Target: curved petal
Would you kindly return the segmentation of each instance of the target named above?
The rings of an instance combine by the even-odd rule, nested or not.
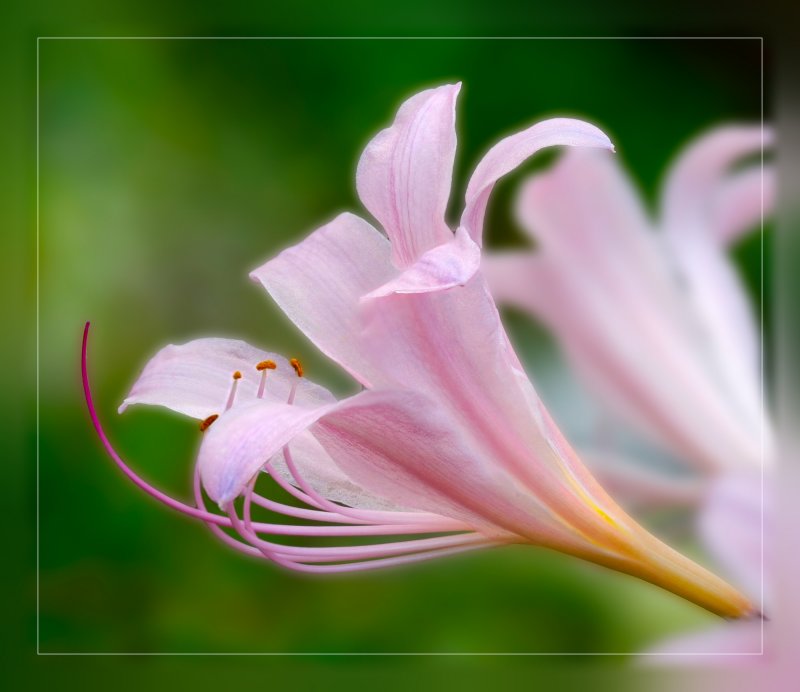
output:
[[[261,283],[282,310],[322,352],[338,363],[364,386],[369,386],[373,375],[370,364],[356,336],[360,332],[359,305],[361,297],[388,282],[397,273],[390,261],[390,246],[386,238],[366,222],[353,214],[345,213],[313,233],[300,243],[286,250],[250,274],[251,278]]]
[[[449,198],[456,145],[455,118],[455,104],[461,83],[426,90],[408,99],[400,108],[392,126],[380,132],[367,146],[358,163],[356,181],[358,193],[364,205],[380,223],[392,241],[392,258],[397,267],[404,268],[412,264],[425,252],[450,239],[451,233],[444,219]]]
[[[514,169],[542,148],[558,145],[596,147],[613,150],[613,145],[606,135],[596,127],[580,120],[564,118],[555,118],[540,122],[525,130],[502,140],[492,147],[478,164],[468,184],[461,223],[470,233],[477,245],[482,246],[483,223],[488,200],[495,183],[502,177]]]
[[[204,434],[197,461],[200,477],[209,497],[223,508],[240,494],[245,486],[264,465],[269,460],[288,443],[326,413],[336,407],[336,403],[310,408],[305,408],[275,401],[257,399],[236,407],[223,414]]]
[[[213,414],[219,414],[224,410],[231,386],[233,372],[238,371],[243,374],[237,385],[237,401],[255,399],[262,375],[255,367],[260,361],[273,360],[278,367],[267,374],[265,396],[286,402],[291,386],[298,380],[295,372],[286,359],[279,355],[258,349],[243,341],[219,338],[202,338],[180,345],[169,345],[160,350],[148,363],[119,408],[120,413],[133,404],[159,405],[201,420]],[[301,406],[314,406],[334,401],[333,395],[325,389],[304,378],[297,382],[296,403]]]
[[[750,303],[738,275],[726,256],[719,237],[720,232],[716,226],[720,193],[731,180],[730,169],[742,158],[759,152],[772,143],[773,133],[769,128],[763,130],[758,126],[731,126],[717,129],[699,138],[682,153],[666,177],[662,201],[662,230],[682,273],[690,299],[702,321],[702,328],[714,346],[718,361],[717,367],[725,369],[724,380],[729,390],[728,394],[753,421],[760,417],[758,332]],[[728,233],[738,225],[733,219],[722,221]],[[753,220],[751,209],[746,220]]]
[[[708,548],[733,577],[751,594],[758,594],[762,587],[762,536],[771,534],[769,504],[770,494],[765,492],[764,503],[762,507],[762,481],[759,473],[749,473],[727,474],[715,480],[709,491],[698,519],[699,532]]]
[[[715,192],[718,186],[733,165],[739,160],[749,155],[755,154],[772,145],[774,134],[771,128],[763,128],[759,126],[742,125],[717,128],[699,137],[688,145],[669,170],[665,179],[661,199],[661,216],[664,227],[668,232],[680,234],[692,234],[699,228],[707,228]]]
[[[474,243],[465,229],[460,226],[455,235],[446,243],[427,251],[413,264],[392,280],[363,297],[362,300],[380,297],[395,293],[405,294],[434,292],[465,285],[479,269],[481,260],[480,248]]]
[[[713,216],[711,227],[718,241],[723,245],[728,246],[736,242],[746,233],[759,227],[763,218],[771,213],[775,205],[777,182],[774,166],[768,165],[761,170],[752,168],[732,175],[722,183],[714,201]]]

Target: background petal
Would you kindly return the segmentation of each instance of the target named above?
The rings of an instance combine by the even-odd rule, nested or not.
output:
[[[732,175],[720,185],[715,197],[711,226],[719,242],[724,246],[729,246],[735,243],[747,232],[757,231],[760,227],[763,213],[764,220],[774,211],[777,184],[775,167],[771,165],[765,165],[764,169],[751,167],[741,172]]]
[[[739,656],[735,654],[758,654],[762,651],[761,634],[763,623],[756,621],[729,622],[703,631],[678,636],[662,642],[647,652],[655,655],[646,657],[649,665],[670,666],[701,666],[718,665],[729,666],[760,665],[761,657],[749,655]]]
[[[732,171],[734,165],[745,157],[760,154],[763,147],[772,146],[773,130],[756,126],[730,126],[716,129],[700,137],[688,146],[668,172],[662,193],[661,226],[665,239],[674,255],[685,285],[689,300],[702,322],[702,329],[714,350],[714,367],[721,372],[721,381],[727,396],[746,418],[757,422],[761,420],[759,336],[753,311],[739,276],[726,255],[726,247],[720,241],[720,234],[734,235],[744,225],[753,224],[754,183],[740,177],[745,173]],[[741,206],[730,199],[731,190],[740,197]],[[744,214],[740,219],[732,218],[732,211]],[[757,202],[760,208],[760,180]],[[721,210],[728,215],[719,220]]]
[[[516,270],[527,273],[530,296],[516,298],[556,333],[574,368],[603,402],[637,427],[660,440],[685,459],[705,469],[760,463],[758,420],[734,405],[724,389],[726,379],[720,375],[713,344],[707,339],[671,268],[671,256],[650,224],[634,190],[615,159],[604,152],[570,150],[549,170],[532,178],[520,193],[518,211],[522,225],[539,241],[540,249],[525,267]]]
[[[671,233],[681,234],[694,233],[696,229],[706,227],[712,209],[716,191],[737,161],[745,157],[760,153],[763,148],[771,147],[775,133],[768,127],[763,129],[756,125],[740,125],[716,128],[696,138],[681,152],[667,173],[663,186],[661,198],[661,216],[664,227]]]
[[[760,472],[726,474],[715,480],[709,490],[698,520],[698,531],[705,544],[729,574],[750,594],[756,596],[762,592],[762,537],[775,534],[771,519],[770,502],[771,496],[768,485],[765,489],[762,505],[762,481]]]

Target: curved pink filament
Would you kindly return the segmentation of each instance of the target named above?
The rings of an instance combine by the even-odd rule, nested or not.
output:
[[[307,572],[328,573],[365,570],[418,561],[453,553],[498,544],[477,534],[449,536],[418,540],[350,547],[312,548],[299,548],[275,544],[261,539],[252,531],[249,513],[250,506],[245,498],[244,519],[239,519],[232,502],[227,509],[232,525],[242,538],[256,545],[265,557],[287,568]],[[365,558],[369,561],[330,565],[307,565],[299,562],[335,562]]]

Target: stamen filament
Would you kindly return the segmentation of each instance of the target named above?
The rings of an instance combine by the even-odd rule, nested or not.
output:
[[[227,411],[231,409],[235,400],[239,380],[243,377],[240,371],[235,371],[232,376],[233,381],[231,387],[227,401],[224,410]]]
[[[378,558],[438,551],[455,547],[492,545],[495,542],[476,533],[437,537],[419,540],[397,541],[381,544],[344,547],[296,547],[272,543],[259,538],[252,530],[249,498],[254,484],[252,480],[245,495],[243,511],[243,522],[239,519],[232,502],[227,509],[234,529],[244,538],[252,543],[272,560],[276,557],[276,553],[296,558],[305,562],[337,562],[350,560]],[[351,565],[339,565],[339,567],[347,567]]]
[[[273,370],[277,367],[274,361],[270,360],[266,360],[259,362],[256,366],[256,370],[262,373],[257,393],[257,398],[263,398],[265,390],[268,370]]]
[[[315,521],[323,521],[341,523],[369,523],[363,520],[359,521],[343,515],[331,512],[295,507],[277,502],[269,499],[253,491],[252,496],[252,501],[256,504],[268,510],[288,516]]]

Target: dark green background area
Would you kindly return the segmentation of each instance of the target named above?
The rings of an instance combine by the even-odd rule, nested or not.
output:
[[[426,86],[463,80],[458,110],[459,146],[450,215],[457,218],[469,173],[481,154],[500,137],[547,116],[585,117],[606,130],[651,203],[664,167],[685,140],[721,121],[760,118],[760,43],[756,41],[373,40],[359,41],[40,41],[40,229],[41,371],[39,515],[40,556],[38,628],[32,586],[24,593],[19,635],[46,652],[634,652],[684,628],[714,624],[714,618],[646,584],[534,548],[503,549],[395,571],[327,579],[308,579],[235,555],[216,542],[205,529],[157,505],[128,483],[101,452],[81,400],[78,364],[80,334],[85,319],[93,322],[91,367],[98,409],[119,449],[144,476],[185,498],[199,436],[193,423],[156,410],[133,410],[119,418],[115,410],[145,360],[164,344],[207,335],[240,337],[263,347],[302,358],[311,377],[342,394],[353,390],[349,381],[286,322],[246,273],[342,210],[361,211],[354,190],[355,163],[366,141],[389,122],[402,99]],[[524,170],[499,184],[488,219],[491,243],[507,246],[521,242],[507,208]],[[112,26],[101,34],[185,34],[172,23]],[[758,286],[759,246],[751,241],[736,254],[752,285]],[[310,669],[339,679],[353,659],[315,659]],[[485,10],[461,16],[452,6],[453,28],[478,33]],[[64,34],[44,15],[30,32],[27,61],[34,56],[36,34]],[[535,350],[539,334],[515,319],[513,333]],[[139,672],[155,680],[169,665],[149,660]],[[496,671],[505,659],[481,658],[464,665]],[[195,660],[199,669],[222,675],[228,664]],[[236,670],[257,683],[257,663],[249,659]],[[431,659],[401,659],[422,673],[432,668]],[[548,670],[555,659],[525,659],[530,668]],[[588,669],[599,659],[573,657],[568,665]],[[35,477],[28,467],[28,500],[35,501]],[[220,33],[253,34],[243,19],[238,27]],[[30,449],[36,440],[33,419],[25,429]],[[601,660],[614,668],[626,662],[614,657]],[[456,663],[436,660],[439,673]],[[366,675],[375,667],[370,660],[358,670]],[[111,678],[116,667],[99,663]]]

